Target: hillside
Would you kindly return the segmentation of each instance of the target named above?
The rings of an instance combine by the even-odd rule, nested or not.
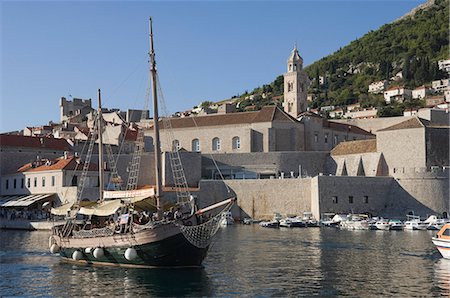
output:
[[[448,24],[449,16],[449,0],[434,0],[426,3],[392,23],[384,25],[377,30],[368,33],[332,54],[317,61],[305,68],[312,81],[309,92],[314,94],[315,99],[310,103],[311,108],[315,108],[328,105],[343,106],[359,101],[363,106],[376,106],[385,105],[381,95],[368,94],[368,85],[372,82],[391,78],[398,74],[404,78],[397,78],[395,84],[414,88],[438,79],[444,78],[446,74],[438,70],[437,60],[448,59],[449,53],[449,28]],[[279,97],[283,92],[283,76],[279,76],[272,83],[256,88],[250,93],[245,93],[236,99],[239,103],[239,111],[246,108],[258,109],[263,105],[272,103],[277,105],[283,100]],[[324,83],[319,85],[319,77],[324,78]]]

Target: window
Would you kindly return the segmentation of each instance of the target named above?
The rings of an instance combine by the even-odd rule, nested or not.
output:
[[[52,176],[51,182],[51,186],[55,186],[55,176]]]
[[[235,149],[239,149],[241,148],[240,143],[240,138],[236,136],[237,137],[233,137],[232,142],[232,148]]]
[[[448,228],[445,230],[444,231],[442,234],[442,235],[449,236],[450,236],[450,228]]]
[[[328,133],[325,133],[324,138],[324,143],[328,143]]]
[[[37,187],[37,177],[34,177],[34,187]]]
[[[13,188],[16,189],[17,187],[17,181],[14,177],[13,184]]]
[[[192,151],[196,152],[200,152],[200,143],[198,139],[194,139],[193,141],[192,139]]]
[[[42,187],[45,187],[45,177],[42,177]]]
[[[31,186],[31,178],[27,178],[27,188],[30,188]]]
[[[369,197],[368,196],[364,196],[364,203],[367,204],[369,203]]]
[[[349,196],[348,199],[349,197],[349,204],[353,204],[354,200],[353,201],[353,196]]]
[[[318,133],[315,133],[314,136],[314,142],[317,143],[318,143]]]
[[[71,183],[71,186],[77,186],[77,176],[73,176]]]
[[[180,145],[179,140],[173,140],[172,145],[172,151],[176,151],[180,150]]]
[[[24,186],[24,178],[21,178],[21,187],[23,190]]]
[[[339,203],[338,202],[338,197],[337,196],[333,196],[332,198],[332,202],[335,204]]]
[[[10,180],[6,179],[6,186],[5,184],[6,189],[9,189],[9,181]]]
[[[290,102],[288,104],[288,113],[292,112],[293,104],[294,103]]]
[[[217,137],[213,139],[212,142],[212,150],[215,151],[220,151],[221,147],[221,143],[219,137],[218,139]]]
[[[288,92],[289,92],[293,91],[293,82],[288,82]]]

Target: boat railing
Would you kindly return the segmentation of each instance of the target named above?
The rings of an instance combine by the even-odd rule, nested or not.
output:
[[[111,236],[115,233],[115,229],[111,227],[105,227],[103,228],[96,228],[88,230],[85,230],[73,231],[73,237],[76,238],[87,238],[102,237]]]

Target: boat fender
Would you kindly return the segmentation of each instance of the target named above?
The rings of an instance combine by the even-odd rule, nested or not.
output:
[[[81,259],[82,259],[82,257],[83,255],[81,251],[77,250],[75,250],[72,255],[72,259],[77,261]]]
[[[102,258],[104,256],[104,252],[103,248],[97,247],[93,252],[93,256],[97,259]]]
[[[129,261],[130,261],[134,260],[137,256],[137,251],[133,248],[127,248],[127,249],[124,254],[125,258]]]
[[[55,243],[53,243],[50,248],[50,252],[53,254],[55,254],[59,252],[60,251],[60,247]]]
[[[85,248],[84,252],[87,254],[90,254],[92,252],[92,248],[90,247],[86,248]]]

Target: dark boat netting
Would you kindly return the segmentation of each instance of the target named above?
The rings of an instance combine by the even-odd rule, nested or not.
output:
[[[198,225],[190,226],[179,224],[178,225],[182,233],[189,242],[193,245],[200,248],[205,248],[210,245],[214,235],[215,235],[220,227],[220,223],[221,219],[223,213],[228,212],[231,208],[233,204],[229,203],[223,210],[213,217],[212,217],[207,221],[203,223]]]

